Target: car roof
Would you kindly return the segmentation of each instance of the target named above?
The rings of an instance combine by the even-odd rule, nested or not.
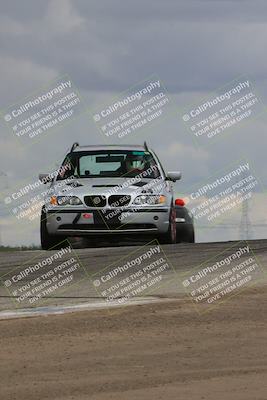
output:
[[[96,150],[138,150],[142,150],[142,151],[146,150],[144,146],[142,145],[116,145],[112,144],[114,145],[96,145],[82,146],[78,146],[73,149],[73,152],[85,151]]]

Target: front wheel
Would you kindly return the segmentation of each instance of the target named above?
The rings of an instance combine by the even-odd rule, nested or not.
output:
[[[175,244],[176,242],[176,211],[174,207],[173,206],[170,212],[169,225],[168,231],[165,233],[160,235],[159,239],[162,244]]]
[[[52,248],[55,249],[59,249],[65,247],[67,243],[66,241],[64,242],[67,238],[62,236],[58,236],[49,234],[47,228],[47,219],[46,214],[44,209],[43,207],[41,214],[40,226],[40,230],[41,248],[44,250],[48,250]]]

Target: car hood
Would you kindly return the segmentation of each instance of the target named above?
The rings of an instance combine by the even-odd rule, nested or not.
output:
[[[78,196],[91,195],[99,195],[122,194],[141,193],[145,192],[152,193],[159,193],[166,190],[168,184],[162,179],[142,179],[138,181],[133,178],[84,178],[80,179],[76,179],[63,181],[58,181],[53,184],[51,189],[58,195],[62,194],[66,195],[67,193]]]

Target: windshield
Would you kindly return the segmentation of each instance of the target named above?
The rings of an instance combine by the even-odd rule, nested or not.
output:
[[[142,178],[149,178],[153,179],[161,176],[155,160],[150,152],[145,151],[97,150],[99,151],[74,152],[67,155],[62,165],[61,170],[56,180],[66,179],[71,177],[80,178],[85,178],[132,177],[140,176]]]

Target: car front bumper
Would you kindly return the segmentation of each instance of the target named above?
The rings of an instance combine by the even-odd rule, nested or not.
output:
[[[100,210],[92,209],[81,209],[79,210],[67,209],[47,210],[47,231],[51,234],[70,236],[106,235],[115,234],[121,235],[122,234],[132,235],[147,234],[159,234],[167,232],[169,225],[169,207],[153,207],[147,208],[135,209],[131,208],[117,209]]]

